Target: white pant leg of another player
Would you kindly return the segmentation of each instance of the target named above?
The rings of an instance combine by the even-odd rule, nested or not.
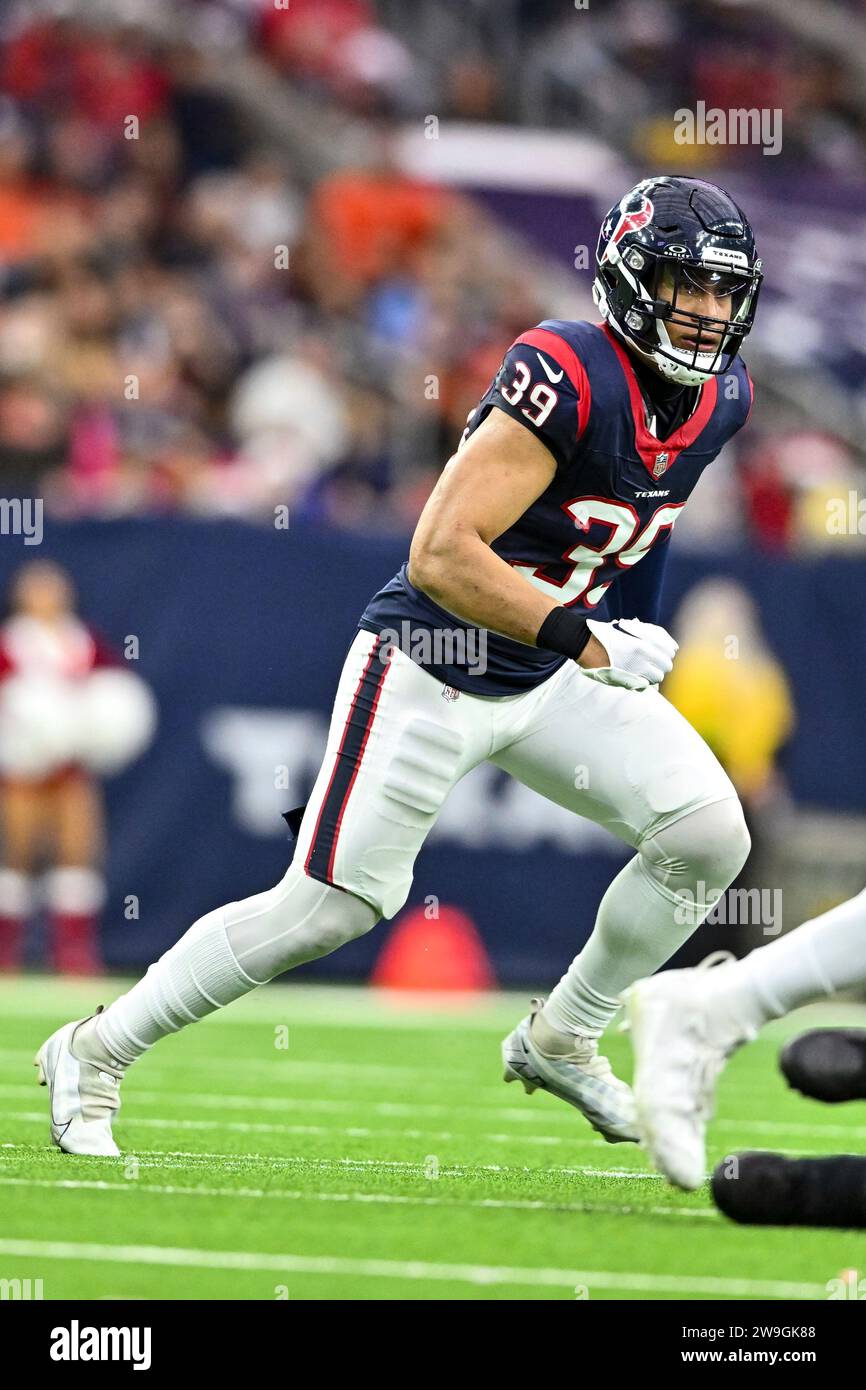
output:
[[[694,970],[675,971],[640,981],[628,992],[627,1003],[636,1063],[636,1089],[644,1141],[658,1169],[677,1185],[691,1190],[703,1182],[706,1169],[705,1135],[714,1107],[717,1081],[729,1056],[769,1021],[802,1006],[850,989],[862,989],[866,976],[866,891],[736,961],[729,961],[710,971]]]

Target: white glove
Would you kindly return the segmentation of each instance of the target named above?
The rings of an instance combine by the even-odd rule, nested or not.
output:
[[[586,623],[593,635],[606,650],[610,662],[608,666],[594,669],[581,667],[585,675],[604,684],[619,686],[634,690],[642,690],[651,685],[657,686],[671,670],[678,644],[663,627],[633,619],[619,619],[612,622],[603,622],[589,619]]]

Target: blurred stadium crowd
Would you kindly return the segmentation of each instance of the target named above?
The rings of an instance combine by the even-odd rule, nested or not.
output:
[[[688,166],[723,181],[729,167],[761,166],[761,152],[749,146],[676,146],[671,137],[671,92],[684,104],[784,107],[787,127],[779,166],[861,183],[866,157],[865,0],[827,0],[821,45],[810,38],[809,5],[612,0],[583,28],[560,0],[390,3],[383,0],[185,0],[107,5],[79,0],[9,1],[0,17],[0,494],[44,497],[49,513],[68,517],[184,513],[270,519],[276,504],[289,503],[293,519],[312,518],[366,531],[408,530],[512,337],[540,318],[562,314],[543,255],[525,249],[469,194],[419,181],[399,166],[394,135],[432,111],[444,120],[540,125],[600,132],[635,169]],[[726,463],[737,490],[731,526],[777,548],[800,543],[811,506],[820,538],[825,493],[863,478],[856,444],[778,404]],[[302,105],[291,145],[283,147],[251,98],[276,86]],[[333,146],[326,173],[295,153]],[[866,414],[861,383],[854,381],[852,413]]]

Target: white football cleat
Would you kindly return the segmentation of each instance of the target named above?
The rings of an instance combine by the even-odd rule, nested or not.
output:
[[[737,1048],[756,1034],[753,1029],[734,1023],[730,1016],[713,1007],[714,981],[709,968],[733,957],[727,952],[715,952],[697,967],[669,971],[638,981],[623,993],[627,1029],[631,1032],[635,1059],[634,1090],[640,1141],[657,1169],[675,1185],[687,1191],[699,1188],[706,1179],[706,1128],[714,1110],[717,1080],[728,1058]]]
[[[47,1039],[34,1058],[39,1084],[49,1086],[51,1141],[66,1153],[96,1156],[118,1156],[120,1151],[112,1135],[111,1122],[120,1107],[119,1085],[123,1072],[121,1064],[109,1067],[108,1061],[86,1036],[75,1036],[88,1019],[81,1019],[63,1026]]]
[[[532,999],[532,1013],[522,1020],[502,1044],[504,1080],[510,1082],[521,1080],[527,1093],[543,1089],[576,1107],[608,1142],[637,1142],[639,1137],[636,1125],[634,1100],[630,1087],[615,1076],[607,1058],[599,1054],[597,1041],[573,1036],[573,1046],[567,1051],[558,1051],[564,1035],[552,1029],[540,1015],[544,1000]]]

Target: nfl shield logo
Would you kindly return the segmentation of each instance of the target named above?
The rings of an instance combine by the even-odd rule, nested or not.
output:
[[[447,702],[455,702],[459,697],[460,692],[452,686],[444,685],[441,692],[442,696]]]
[[[655,462],[653,468],[653,477],[660,477],[664,472],[668,466],[670,457],[669,452],[661,452],[656,455]]]

